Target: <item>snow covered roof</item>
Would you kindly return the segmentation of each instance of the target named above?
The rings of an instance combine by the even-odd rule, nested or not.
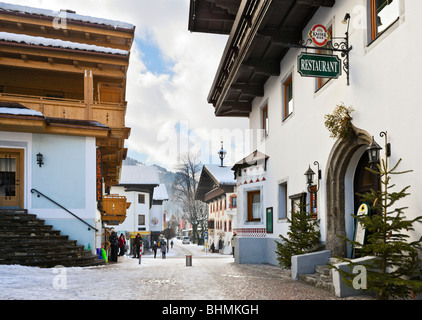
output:
[[[231,167],[222,167],[217,165],[211,164],[208,164],[204,165],[205,169],[209,172],[220,185],[236,185],[236,181],[234,178],[234,173],[231,169]]]
[[[165,184],[160,184],[160,185],[154,188],[153,195],[153,200],[168,200],[169,198]]]
[[[70,10],[64,10],[56,11],[36,8],[0,2],[0,11],[14,12],[22,14],[27,14],[43,16],[53,18],[57,17],[64,18],[71,20],[94,24],[103,25],[115,28],[129,29],[133,29],[134,25],[127,23],[114,20],[98,18],[87,16],[77,14]]]
[[[122,168],[121,177],[119,185],[142,185],[140,184],[147,185],[160,185],[158,171],[155,166],[140,165],[132,166],[127,166],[123,165]]]
[[[68,41],[57,39],[53,39],[41,37],[24,35],[5,32],[0,32],[0,41],[23,43],[30,45],[35,45],[40,46],[61,48],[68,49],[87,51],[93,51],[95,52],[106,53],[124,55],[128,55],[128,51],[124,50],[104,47],[95,45],[91,45]]]
[[[16,115],[31,116],[44,117],[44,116],[41,112],[25,108],[5,107],[0,106],[0,114]]]

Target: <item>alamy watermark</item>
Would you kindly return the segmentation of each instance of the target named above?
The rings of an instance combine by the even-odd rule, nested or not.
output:
[[[58,265],[54,267],[52,272],[55,274],[59,274],[53,278],[53,282],[52,284],[54,289],[58,291],[67,289],[67,271],[65,267],[61,265]]]

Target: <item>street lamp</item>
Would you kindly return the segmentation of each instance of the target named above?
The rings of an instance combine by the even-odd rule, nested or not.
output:
[[[219,157],[221,161],[221,167],[223,167],[223,160],[227,152],[223,149],[223,141],[221,141],[221,148],[219,152],[218,153]]]
[[[311,188],[313,184],[313,178],[315,174],[315,172],[310,168],[310,164],[309,167],[307,171],[306,171],[304,175],[306,176],[306,182],[308,186],[308,191],[311,192]],[[318,182],[317,189],[313,192],[317,192],[318,191],[320,186],[319,182],[321,178],[321,171],[319,168],[319,163],[318,161],[314,161],[314,165],[317,165],[318,167]]]
[[[37,165],[38,163],[39,167],[42,167],[43,163],[44,165],[43,158],[43,154],[39,153],[36,155],[37,161]]]
[[[379,152],[382,148],[375,142],[374,137],[373,135],[372,137],[372,141],[370,146],[366,149],[368,153],[369,160],[369,164],[373,165],[379,163],[380,160],[379,156]],[[386,158],[391,156],[391,144],[387,142],[387,132],[382,131],[381,133],[380,131],[380,137],[385,137],[385,152]]]

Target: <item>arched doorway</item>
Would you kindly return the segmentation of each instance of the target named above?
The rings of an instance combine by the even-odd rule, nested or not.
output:
[[[364,194],[372,190],[379,191],[380,189],[380,183],[379,176],[370,172],[366,168],[370,167],[368,155],[366,151],[361,157],[359,161],[355,172],[354,181],[354,212],[356,213],[359,207],[362,203],[361,198],[358,194]]]
[[[340,237],[347,237],[346,230],[346,214],[345,210],[346,198],[346,180],[346,174],[350,167],[351,160],[358,150],[365,146],[369,146],[372,140],[371,136],[365,131],[357,128],[352,125],[352,134],[346,139],[338,139],[331,150],[327,165],[326,187],[327,209],[327,231],[326,246],[328,250],[331,250],[333,256],[341,256],[346,257],[347,253],[346,242]],[[349,192],[354,192],[353,187]]]

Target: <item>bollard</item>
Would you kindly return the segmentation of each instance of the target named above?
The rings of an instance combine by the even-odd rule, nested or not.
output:
[[[192,266],[192,255],[187,255],[186,258],[186,266]]]

